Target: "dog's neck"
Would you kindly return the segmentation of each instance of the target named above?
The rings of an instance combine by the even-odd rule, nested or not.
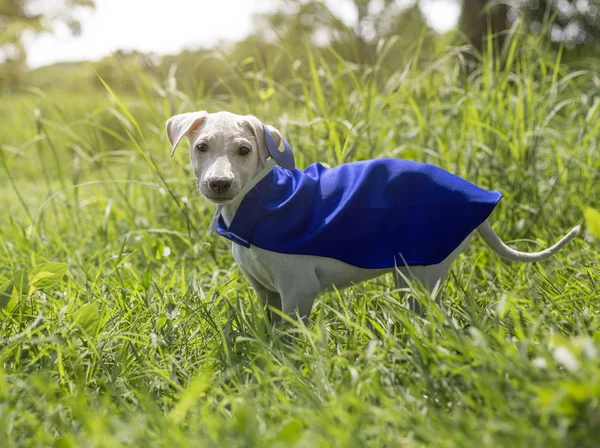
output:
[[[236,203],[232,204],[228,204],[224,206],[221,210],[221,215],[227,227],[229,227],[236,213],[239,206],[239,203]]]

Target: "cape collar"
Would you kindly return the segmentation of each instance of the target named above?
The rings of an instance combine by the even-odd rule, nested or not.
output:
[[[223,208],[227,205],[239,205],[247,194],[265,177],[274,169],[277,164],[276,160],[272,158],[267,161],[267,162],[264,168],[247,184],[241,189],[240,193],[230,200],[222,203],[218,204],[216,210],[209,227],[209,231],[217,231],[217,225],[222,218],[221,214]]]
[[[293,152],[288,142],[282,137],[283,148],[280,152],[267,126],[263,125],[264,132],[267,149],[270,157],[266,162],[265,167],[247,184],[241,190],[235,197],[228,201],[218,204],[214,215],[209,226],[209,231],[216,231],[220,234],[218,227],[220,223],[222,228],[226,227],[221,215],[223,208],[227,205],[240,205],[245,196],[264,178],[278,165],[287,170],[295,170],[295,164]]]

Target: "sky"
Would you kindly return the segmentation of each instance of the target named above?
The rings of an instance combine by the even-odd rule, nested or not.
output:
[[[273,7],[275,0],[96,0],[96,10],[81,10],[78,14],[84,32],[78,37],[72,37],[66,27],[57,27],[53,34],[46,33],[35,38],[26,39],[29,66],[33,68],[63,61],[97,60],[117,50],[136,50],[158,54],[175,54],[186,48],[210,47],[222,40],[237,41],[253,31],[252,14],[267,11]],[[432,27],[441,33],[455,27],[459,14],[459,2],[455,0],[426,0],[421,2],[422,9]],[[330,5],[345,21],[352,22],[352,8],[343,8],[344,2],[330,0]]]

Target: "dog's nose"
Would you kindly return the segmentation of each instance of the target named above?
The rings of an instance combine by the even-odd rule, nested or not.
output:
[[[226,192],[230,189],[232,185],[232,181],[230,179],[224,178],[218,178],[214,179],[209,180],[209,187],[213,192],[221,194]]]

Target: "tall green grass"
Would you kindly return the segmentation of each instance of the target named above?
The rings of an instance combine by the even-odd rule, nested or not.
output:
[[[503,262],[477,240],[454,266],[441,310],[429,306],[426,320],[411,314],[387,276],[320,298],[309,324],[273,331],[248,284],[235,265],[227,243],[206,231],[214,209],[196,191],[184,148],[169,160],[163,122],[172,114],[201,108],[253,114],[279,128],[292,144],[300,167],[316,161],[332,164],[375,157],[401,157],[433,163],[506,196],[491,218],[498,233],[520,250],[535,250],[550,244],[583,218],[583,207],[600,207],[600,127],[598,67],[567,67],[540,43],[513,40],[504,66],[485,55],[479,71],[464,76],[459,48],[441,48],[425,62],[418,45],[392,71],[379,64],[389,47],[381,44],[374,66],[354,66],[326,49],[310,49],[308,61],[296,62],[293,48],[282,48],[280,61],[290,65],[290,80],[273,79],[271,63],[223,61],[232,73],[222,84],[245,88],[245,96],[218,97],[177,88],[184,83],[173,70],[169,79],[155,81],[133,72],[139,88],[129,95],[73,96],[66,92],[28,92],[0,98],[3,125],[0,129],[0,306],[0,446],[476,446],[595,446],[600,438],[600,258],[597,241],[585,233],[551,261],[532,265]]]

